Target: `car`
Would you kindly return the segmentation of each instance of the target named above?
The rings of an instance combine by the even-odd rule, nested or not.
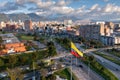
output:
[[[104,62],[102,59],[101,62]]]
[[[5,77],[9,74],[5,73],[0,73],[0,77],[3,78],[1,77]]]
[[[77,66],[83,68],[83,66],[81,65],[79,65]]]
[[[116,70],[117,71],[118,71],[117,67]]]

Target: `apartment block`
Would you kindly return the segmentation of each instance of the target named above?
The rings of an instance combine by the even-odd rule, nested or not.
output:
[[[101,31],[104,30],[101,28],[104,28],[99,25],[93,24],[95,25],[81,25],[79,29],[80,35],[81,36],[84,38],[88,39],[89,41],[90,39],[99,40],[100,39],[100,35],[105,31]]]
[[[26,47],[25,47],[24,43],[20,42],[17,38],[18,37],[16,37],[11,33],[7,34],[0,34],[0,36],[2,39],[2,43],[1,43],[3,47],[4,45],[4,47],[0,54],[6,54],[18,52],[25,52],[26,51]]]

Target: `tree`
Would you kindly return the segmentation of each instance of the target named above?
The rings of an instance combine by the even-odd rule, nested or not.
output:
[[[7,68],[8,75],[10,78],[10,80],[16,80],[17,78],[17,76],[13,70]]]
[[[49,42],[47,43],[48,49],[48,53],[49,55],[47,56],[52,56],[56,55],[57,51],[56,53],[56,49],[53,42]]]
[[[24,74],[22,74],[22,70],[18,69],[20,68],[11,69],[7,68],[8,75],[10,78],[10,80],[14,80],[18,79],[19,80],[23,80],[24,76]]]
[[[37,54],[38,52],[37,51],[32,53],[32,57],[33,61],[37,61],[38,57]]]
[[[0,37],[0,50],[3,50],[4,48],[3,44],[2,46],[3,41],[1,35]]]
[[[89,56],[89,60],[93,62],[94,60],[95,62],[95,60],[94,56]]]
[[[48,70],[46,69],[42,69],[40,70],[41,74],[42,77],[46,77],[46,76],[48,72]]]
[[[53,73],[51,76],[50,74],[47,78],[47,80],[56,80],[56,77]]]
[[[4,66],[4,62],[1,58],[0,60],[0,67],[3,66]]]
[[[4,42],[3,41],[1,35],[0,38],[0,43]]]
[[[17,56],[15,55],[9,55],[8,60],[9,58],[9,64],[10,62],[12,69],[14,67],[18,60]]]
[[[28,56],[25,54],[21,54],[23,55],[19,56],[19,59],[22,65],[23,65],[29,62],[27,61],[30,60]]]
[[[37,63],[33,61],[31,65],[30,66],[31,69],[34,70],[38,69],[38,67]]]

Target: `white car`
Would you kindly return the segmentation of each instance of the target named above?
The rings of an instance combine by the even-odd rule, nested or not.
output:
[[[2,78],[7,76],[9,74],[5,73],[0,73],[0,77],[2,77]]]

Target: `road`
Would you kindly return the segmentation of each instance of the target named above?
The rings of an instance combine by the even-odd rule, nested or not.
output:
[[[69,67],[70,71],[73,71],[71,72],[74,73],[74,76],[75,74],[78,79],[79,80],[92,80],[91,77],[89,77],[87,73],[89,71],[85,70],[87,71],[83,71],[83,68],[89,69],[85,67],[82,68],[78,66],[81,62],[77,60],[77,65],[76,62],[76,58],[72,56],[67,57],[63,58],[63,60],[62,64],[63,64]],[[72,57],[72,58],[71,59],[71,57]],[[71,63],[71,61],[72,61],[72,62]],[[71,67],[71,65],[72,65],[72,66]],[[71,70],[71,69],[72,69],[73,70]],[[93,74],[93,76],[94,76],[94,75]]]
[[[109,47],[102,48],[98,48],[88,49],[84,50],[84,53],[88,53],[94,51],[100,51],[108,49],[111,49],[116,48],[114,49],[120,48],[120,46],[111,46]]]
[[[104,58],[99,56],[92,53],[89,54],[95,55],[93,56],[99,60],[96,60],[102,64],[102,65],[108,69],[114,74],[115,74],[118,79],[120,80],[120,66]],[[116,70],[117,69],[119,70]]]
[[[109,53],[104,51],[100,51],[100,53],[105,54],[111,56],[116,59],[120,60],[120,58]]]
[[[120,80],[120,75],[119,77],[120,73],[119,71],[116,71],[116,68],[120,70],[120,66],[117,65],[113,63],[112,62],[105,59],[92,53],[92,55],[93,55],[98,59],[102,61],[104,61],[104,63],[100,63],[104,65],[102,66],[104,66],[110,70],[112,73],[113,71],[113,75],[114,73]],[[85,50],[80,47],[78,47],[80,46],[76,44],[77,46],[80,50],[85,52],[86,53],[91,53],[91,51],[95,51],[102,50],[116,48],[120,48],[118,46],[116,47],[109,47],[105,48],[93,49],[89,49]],[[44,60],[57,59],[62,58],[66,56],[71,56],[72,54],[68,52],[67,53],[63,52],[65,53],[62,52],[58,52],[60,53],[56,56],[46,59]],[[82,75],[86,73],[81,74],[82,70],[81,71],[79,67],[80,72],[81,73],[79,73],[77,68],[74,68],[76,73],[75,74],[79,75],[77,74]],[[97,73],[96,73],[91,70],[90,69],[91,72],[90,73],[91,77],[94,75],[97,75]],[[97,79],[104,80],[100,78],[95,78],[98,77],[100,77],[98,76],[100,75],[96,76],[93,80]],[[85,77],[81,80],[87,80],[88,80],[88,77],[83,76]],[[59,45],[59,49],[56,50],[60,51],[62,49]],[[57,45],[56,49],[58,47]],[[85,67],[85,66],[84,65],[84,67]],[[87,68],[86,67],[86,69],[87,69]],[[83,72],[84,72],[84,71],[83,70]],[[91,79],[90,78],[90,80],[91,80]],[[92,75],[92,74],[93,74],[93,75]],[[86,79],[86,78],[87,78],[87,79]]]
[[[113,47],[109,47],[104,49],[103,48],[95,49],[90,49],[85,51],[89,51],[87,53],[92,55],[96,58],[98,62],[102,64],[102,65],[108,69],[110,70],[108,71],[111,71],[115,76],[116,74],[116,77],[120,80],[120,66],[104,58],[94,54],[95,53],[89,52],[91,51],[95,51],[99,50],[103,52],[102,50],[108,49],[112,49]],[[75,45],[81,50],[84,50],[82,49],[81,48],[79,44],[78,44]],[[116,48],[119,48],[117,45]],[[117,57],[113,56],[114,57],[116,58]],[[118,60],[119,58],[117,56]],[[109,53],[104,53],[107,54]],[[115,48],[116,47],[114,47],[114,48]],[[111,54],[111,56],[112,56],[112,55]],[[119,70],[116,70],[117,69]]]
[[[40,80],[40,73],[37,71],[33,72],[32,72],[25,74],[24,79],[25,80],[34,80],[33,78],[35,75],[36,79],[36,80]]]
[[[95,72],[93,70],[89,69],[89,67],[85,65],[85,64],[78,60],[78,65],[82,65],[83,67],[82,68],[78,66],[76,67],[74,64],[72,70],[75,75],[80,79],[78,80],[97,80],[95,79],[100,80],[105,80]],[[74,59],[74,61],[75,61],[75,60]],[[81,75],[81,76],[80,77],[80,75]]]
[[[86,74],[88,73],[85,73],[82,69],[75,66],[74,67],[72,70],[72,72],[76,75],[79,80],[93,80]]]
[[[120,72],[116,72],[115,69],[116,68],[120,70],[120,66],[117,65],[101,57],[94,54],[91,55],[93,55],[98,59],[102,61],[103,59],[104,61],[104,65],[102,62],[103,65],[109,69],[120,79],[119,74],[120,76]],[[61,48],[57,49],[57,50],[59,54],[56,56],[45,59],[43,60],[57,59],[62,58],[67,56],[71,56],[72,54],[70,52],[66,52],[65,50],[65,52],[61,51]],[[78,44],[78,48],[85,53],[91,53],[91,51],[95,51],[109,49],[116,48],[120,48],[120,46],[109,47],[105,48],[91,49],[87,49],[85,50],[79,47],[79,46]],[[79,75],[77,76],[81,75],[82,76],[86,74],[87,73],[82,73],[88,71],[87,68],[88,69],[88,68],[83,65],[85,64],[82,64],[85,69],[82,69],[74,67],[73,70],[77,73],[74,75]],[[98,74],[91,70],[89,70],[90,71],[90,75],[89,76],[94,80],[98,79],[96,80],[100,79],[98,80],[104,80],[101,78],[100,77]],[[85,77],[81,80],[88,80],[88,77],[84,76]],[[25,53],[36,52],[34,51],[25,51],[27,52],[23,52]],[[46,48],[42,49],[40,50],[46,50]],[[22,53],[18,53],[16,54],[20,54]],[[15,54],[10,54],[13,55]],[[62,52],[59,52],[60,51]]]
[[[56,59],[67,56],[71,56],[72,54],[69,52],[65,51],[65,49],[60,46],[60,45],[55,42],[54,42],[56,49],[56,50],[58,54],[57,56],[51,57],[43,60],[45,60]],[[78,49],[79,49],[83,52],[88,53],[89,52],[99,50],[97,49],[89,49],[85,50],[80,47],[79,44],[76,44]]]
[[[72,56],[73,55],[69,52],[68,52],[62,47],[58,44],[56,43],[54,43],[57,51],[58,52],[58,56],[50,58],[48,59],[58,59],[63,58],[64,60],[63,64],[67,64],[68,67],[69,65],[71,69],[71,62],[70,64],[71,60],[71,55],[73,58],[72,59],[72,65],[73,63],[72,68],[72,72],[77,76],[79,80],[95,80],[96,79],[101,80],[105,80],[103,78],[93,71],[89,69],[89,77],[88,74],[88,67],[82,63],[78,60],[76,61],[78,61],[78,65],[75,64],[76,62],[75,58],[76,59],[74,56]],[[81,68],[77,66],[80,64],[82,64],[84,68]]]

